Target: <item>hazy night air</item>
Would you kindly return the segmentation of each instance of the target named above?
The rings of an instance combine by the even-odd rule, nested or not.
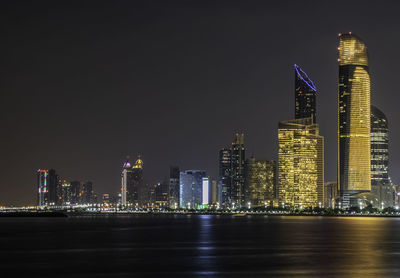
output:
[[[121,185],[121,169],[127,155],[135,158],[140,154],[145,164],[144,180],[151,184],[169,178],[170,165],[179,165],[181,170],[201,169],[214,179],[218,179],[218,151],[232,140],[232,134],[239,130],[244,132],[248,158],[254,153],[258,159],[277,160],[278,148],[278,121],[293,119],[293,63],[299,64],[317,86],[317,104],[319,132],[325,139],[325,181],[337,181],[337,130],[338,66],[337,57],[338,33],[351,31],[361,37],[368,47],[371,84],[371,103],[382,111],[390,123],[390,176],[395,185],[400,182],[396,169],[400,166],[400,148],[396,144],[400,139],[400,130],[397,123],[399,95],[397,91],[400,39],[398,35],[400,2],[392,1],[367,3],[363,1],[337,1],[330,3],[315,1],[282,1],[275,3],[264,1],[147,1],[117,2],[105,1],[72,3],[68,1],[2,2],[1,17],[2,43],[0,47],[2,55],[0,79],[1,168],[4,176],[0,184],[0,205],[36,204],[36,169],[56,169],[58,174],[69,180],[91,180],[97,193],[118,193]]]

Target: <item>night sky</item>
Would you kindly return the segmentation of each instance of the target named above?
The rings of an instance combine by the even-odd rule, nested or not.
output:
[[[152,183],[168,177],[170,164],[178,165],[183,169],[204,169],[215,179],[218,174],[218,150],[232,142],[235,130],[244,131],[247,155],[262,159],[277,159],[277,122],[294,118],[294,63],[298,64],[314,82],[317,88],[317,116],[321,135],[325,136],[325,181],[336,181],[337,147],[337,86],[338,70],[337,55],[338,33],[351,31],[363,39],[369,49],[372,86],[372,102],[388,116],[390,132],[390,174],[395,183],[400,182],[400,147],[395,143],[400,140],[399,111],[400,5],[399,1],[296,1],[165,1],[2,1],[0,5],[1,54],[0,69],[1,178],[0,187],[0,205],[36,204],[36,168],[55,168],[58,174],[70,180],[93,180],[96,193],[116,193],[120,187],[120,171],[126,155],[143,155],[145,180]]]

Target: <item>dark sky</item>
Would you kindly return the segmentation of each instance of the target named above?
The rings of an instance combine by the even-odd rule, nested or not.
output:
[[[143,154],[146,181],[155,182],[168,176],[169,164],[177,164],[183,169],[203,169],[216,179],[218,172],[217,156],[219,148],[231,144],[235,130],[244,130],[248,156],[254,153],[257,158],[277,159],[277,126],[279,121],[294,118],[294,63],[300,65],[318,87],[317,114],[321,134],[325,137],[325,180],[336,180],[337,146],[337,33],[351,31],[361,37],[369,47],[372,84],[372,102],[385,113],[389,120],[391,173],[394,182],[399,182],[400,147],[395,144],[400,140],[400,129],[397,124],[399,95],[400,30],[400,1],[160,1],[2,1],[0,5],[1,54],[0,69],[1,178],[0,187],[0,204],[36,204],[36,168],[54,168],[63,177],[73,180],[92,180],[97,193],[116,193],[120,187],[120,171],[126,155]]]

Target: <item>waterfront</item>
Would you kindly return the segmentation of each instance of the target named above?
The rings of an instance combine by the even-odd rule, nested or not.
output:
[[[192,277],[198,276],[209,277],[289,277],[398,277],[400,273],[400,218],[356,217],[250,216],[237,217],[226,215],[123,215],[77,216],[65,218],[0,218],[0,253],[1,269],[6,273],[16,273],[31,277]]]

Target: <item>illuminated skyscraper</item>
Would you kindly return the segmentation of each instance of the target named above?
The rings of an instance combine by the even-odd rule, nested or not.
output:
[[[307,75],[299,66],[295,64],[294,66],[295,72],[295,119],[305,118],[312,117],[314,124],[316,121],[316,88],[313,82]]]
[[[155,194],[155,203],[157,207],[162,208],[166,208],[168,205],[168,200],[169,194],[168,189],[169,187],[167,182],[160,182],[156,184],[155,189],[154,196]]]
[[[47,205],[48,201],[48,170],[37,169],[37,178],[38,198],[38,206],[43,206]]]
[[[123,167],[121,175],[121,204],[124,208],[125,207],[128,205],[127,199],[128,193],[128,184],[132,182],[132,169],[131,165],[129,161],[129,156],[127,160],[123,165]]]
[[[180,172],[180,207],[184,208],[193,209],[197,209],[202,207],[203,203],[203,178],[206,178],[206,172],[201,170],[188,170]]]
[[[339,37],[339,74],[338,119],[338,180],[340,191],[342,207],[347,207],[358,204],[355,194],[370,191],[371,189],[371,161],[370,156],[371,152],[370,139],[370,82],[367,47],[361,39],[354,35],[350,34],[341,34]]]
[[[245,159],[244,133],[235,133],[235,140],[232,144],[231,159],[231,177],[230,192],[231,204],[235,206],[236,208],[244,206],[244,191],[245,175],[244,171]]]
[[[263,160],[257,160],[254,158],[250,158],[246,160],[245,169],[245,201],[247,205],[249,202],[251,206],[259,206],[272,205],[275,198],[276,176],[276,165],[275,161]]]
[[[278,152],[278,167],[279,171],[278,178],[278,192],[279,202],[285,206],[298,207],[313,207],[322,206],[323,202],[324,188],[324,170],[323,137],[319,135],[319,130],[318,125],[314,123],[311,117],[281,122],[279,123],[278,138],[279,149]]]
[[[386,184],[390,183],[388,174],[389,160],[389,144],[388,123],[387,119],[383,112],[376,107],[371,104],[371,185]]]
[[[139,155],[132,168],[132,183],[128,183],[128,202],[130,202],[134,205],[138,202],[139,206],[143,206],[149,202],[150,196],[149,188],[145,185],[144,181],[143,170],[143,161],[141,160],[141,156]]]

